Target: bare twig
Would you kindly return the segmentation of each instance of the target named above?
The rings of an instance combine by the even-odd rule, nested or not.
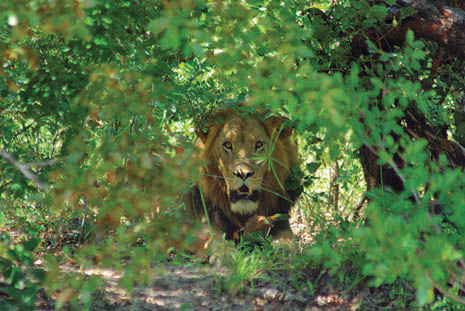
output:
[[[2,191],[2,189],[3,189],[8,185],[12,183],[14,181],[10,180],[12,181],[4,182],[0,185],[0,191]]]
[[[137,115],[134,115],[132,119],[130,121],[130,133],[133,133],[136,125],[137,123]]]
[[[14,181],[11,180],[7,182],[5,177],[4,179],[5,174],[3,174],[3,169],[0,169],[0,182],[1,180],[0,192],[4,193],[5,195],[6,201],[8,205],[8,206],[12,206],[11,201],[8,190],[7,190],[6,186]]]
[[[22,164],[24,167],[28,169],[33,168],[38,168],[42,167],[51,166],[59,162],[61,160],[57,159],[49,159],[51,160],[47,160],[38,162],[28,163]]]
[[[22,134],[32,127],[34,123],[32,123],[26,126],[23,124],[22,123],[23,127],[23,128],[14,134],[12,138],[8,141],[10,141],[10,144],[20,135]],[[7,146],[9,145],[8,143]]]
[[[62,131],[61,130],[57,130],[53,138],[51,143],[52,147],[50,155],[50,158],[53,158],[53,156],[55,149],[55,144],[58,137]]]
[[[465,299],[462,298],[457,295],[453,294],[451,294],[449,290],[443,286],[434,281],[429,274],[426,274],[426,276],[433,286],[440,292],[445,296],[453,300],[454,301],[459,303],[465,305]]]
[[[88,208],[87,203],[88,202],[84,201],[84,214],[82,218],[79,234],[78,240],[78,244],[80,244],[83,242],[84,236],[84,231],[86,223],[88,212]]]
[[[337,180],[339,177],[339,166],[337,162],[337,160],[334,160],[330,168],[330,176],[329,191],[329,195],[328,202],[330,206],[332,205],[336,211],[337,209],[338,211],[339,199],[339,194],[340,190],[338,185]]]
[[[37,155],[39,154],[39,150],[40,134],[40,127],[39,127],[36,133],[35,151]]]
[[[19,122],[21,122],[23,129],[23,131],[26,131],[28,127],[32,126],[35,123],[32,123],[28,126],[26,126],[26,125],[24,121],[25,120],[19,120]],[[29,136],[27,135],[24,136],[28,144],[30,144]]]
[[[15,159],[13,155],[7,152],[2,149],[0,149],[0,157],[2,157],[9,162],[19,170],[23,175],[25,177],[38,187],[41,191],[47,192],[49,188],[48,187],[48,186],[44,184],[30,171],[26,165],[20,163]]]
[[[355,188],[357,187],[351,187],[351,191],[350,189],[349,193],[346,198],[344,205],[342,207],[342,203],[341,205],[340,212],[343,212],[347,210],[348,208],[349,202],[353,195],[355,191]]]
[[[365,192],[363,196],[357,205],[353,210],[352,214],[349,216],[348,220],[351,221],[354,219],[358,220],[361,216],[359,215],[361,214],[360,212],[365,202],[368,200],[367,195]]]

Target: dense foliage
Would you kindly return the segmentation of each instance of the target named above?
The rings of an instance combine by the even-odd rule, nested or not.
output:
[[[289,118],[296,128],[305,174],[306,195],[298,207],[316,222],[320,211],[331,211],[340,225],[330,230],[322,229],[310,251],[311,258],[334,270],[342,265],[347,249],[363,262],[363,276],[372,277],[374,286],[405,279],[414,283],[420,304],[433,302],[433,288],[462,302],[458,294],[464,273],[465,185],[462,167],[447,142],[465,143],[464,62],[459,56],[437,53],[441,48],[434,40],[416,41],[414,31],[407,31],[404,40],[388,47],[370,40],[373,29],[393,28],[416,13],[407,7],[393,19],[387,18],[395,1],[342,0],[338,1],[272,1],[130,0],[26,1],[14,0],[0,3],[0,222],[1,228],[0,269],[7,283],[8,300],[0,296],[0,306],[29,308],[39,285],[50,294],[58,293],[58,305],[77,301],[89,305],[92,291],[102,283],[98,278],[64,274],[57,268],[60,259],[71,259],[80,266],[109,266],[125,272],[120,285],[126,288],[148,281],[152,262],[165,259],[173,248],[194,250],[200,247],[195,237],[195,225],[185,219],[179,197],[195,175],[191,144],[194,127],[206,113],[221,105],[244,102],[253,109],[258,105]],[[365,190],[360,162],[364,167],[368,186],[365,224],[347,221],[359,215],[356,204]],[[399,185],[387,184],[382,176],[370,184],[370,164],[377,172],[394,174]],[[33,255],[45,260],[40,269],[33,268]],[[356,45],[362,37],[367,47],[358,53]],[[60,256],[52,255],[55,249],[64,250]]]

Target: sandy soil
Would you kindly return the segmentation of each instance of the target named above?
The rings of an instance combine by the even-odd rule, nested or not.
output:
[[[90,310],[111,311],[123,311],[132,310],[136,311],[155,310],[209,310],[213,311],[226,310],[284,310],[288,311],[297,310],[319,311],[324,310],[357,310],[359,303],[358,298],[350,295],[345,296],[332,293],[313,295],[307,295],[288,286],[286,290],[281,289],[284,285],[285,279],[280,280],[274,275],[273,286],[270,281],[262,280],[256,281],[254,285],[249,284],[241,295],[233,296],[220,290],[218,280],[228,272],[208,265],[188,265],[182,266],[175,266],[167,265],[163,267],[165,273],[156,278],[150,286],[135,288],[131,294],[118,287],[118,281],[121,276],[110,270],[94,269],[84,272],[89,275],[100,275],[105,280],[106,286],[101,292],[96,293]],[[50,311],[55,309],[55,301],[41,294],[36,305],[38,311]],[[65,267],[63,270],[72,269],[71,267]]]

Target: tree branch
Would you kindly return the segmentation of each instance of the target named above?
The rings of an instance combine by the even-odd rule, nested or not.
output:
[[[23,175],[25,177],[33,183],[42,191],[47,192],[49,189],[49,187],[41,182],[30,170],[29,172],[28,166],[25,165],[20,163],[15,159],[13,155],[7,152],[2,149],[0,149],[0,157],[2,157],[9,162],[19,170]]]
[[[416,38],[420,38],[436,42],[445,49],[448,54],[456,57],[465,60],[465,11],[443,5],[437,0],[413,0],[409,1],[401,0],[397,0],[396,4],[389,10],[386,22],[390,23],[395,19],[399,21],[400,12],[406,9],[410,9],[414,10],[415,14],[401,21],[399,25],[386,30],[372,29],[367,32],[368,39],[377,43],[377,38],[381,38],[380,42],[381,46],[384,50],[390,50],[392,46],[401,44],[405,41],[406,34],[409,29],[413,31]],[[352,53],[356,56],[368,53],[368,46],[363,35],[359,35],[354,37],[352,44]]]

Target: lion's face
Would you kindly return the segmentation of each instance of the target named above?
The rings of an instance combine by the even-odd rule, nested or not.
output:
[[[198,138],[195,143],[195,157],[203,164],[198,167],[198,175],[193,188],[185,197],[186,207],[196,215],[203,218],[207,216],[213,227],[226,234],[226,239],[233,239],[243,229],[245,235],[252,226],[256,230],[257,217],[288,213],[299,193],[286,185],[294,185],[293,169],[299,165],[296,146],[291,136],[293,130],[289,125],[289,119],[273,114],[269,111],[253,110],[239,105],[220,109],[208,115],[203,122],[196,124],[195,132]],[[273,235],[281,231],[290,230],[288,220],[278,220],[271,231]]]
[[[283,186],[291,174],[290,168],[298,163],[295,145],[291,142],[290,135],[293,129],[285,126],[286,118],[279,116],[269,116],[264,112],[253,113],[228,109],[222,109],[208,116],[206,127],[202,130],[196,128],[196,133],[199,138],[196,143],[197,157],[205,163],[199,169],[199,185],[206,201],[223,210],[228,217],[234,217],[231,213],[245,216],[254,214],[259,211],[266,214],[279,209],[278,202],[280,197],[286,197],[287,193]]]
[[[242,214],[250,214],[256,211],[265,172],[265,167],[263,161],[263,155],[270,142],[268,134],[263,125],[257,120],[250,118],[233,117],[225,122],[219,131],[212,145],[212,148],[216,154],[218,168],[225,181],[227,193],[230,201],[231,210],[235,213]]]

